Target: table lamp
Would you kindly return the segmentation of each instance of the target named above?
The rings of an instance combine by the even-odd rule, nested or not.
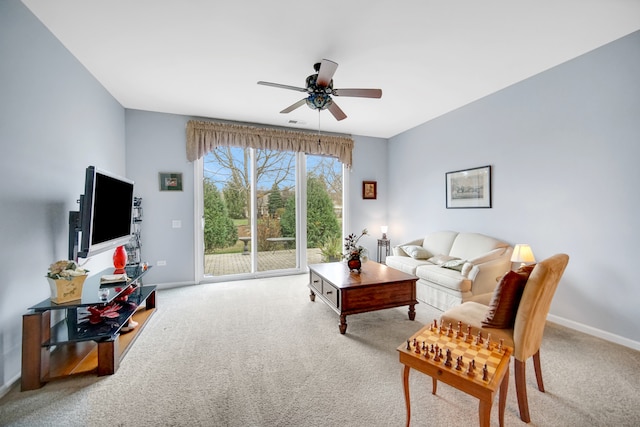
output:
[[[535,258],[531,248],[528,244],[516,244],[513,253],[511,257],[511,262],[519,262],[521,267],[525,266],[525,264],[530,263],[536,263]]]
[[[386,234],[388,230],[388,226],[385,225],[381,226],[382,238],[383,239],[387,239],[387,235]]]

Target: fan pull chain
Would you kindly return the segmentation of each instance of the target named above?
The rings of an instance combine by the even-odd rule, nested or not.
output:
[[[318,110],[318,146],[321,150],[321,138],[320,125],[321,117],[320,110]]]

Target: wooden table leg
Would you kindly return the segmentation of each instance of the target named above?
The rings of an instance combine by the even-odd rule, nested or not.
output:
[[[435,395],[437,391],[437,381],[433,376],[432,378],[432,394]]]
[[[409,304],[409,308],[408,315],[410,320],[415,320],[416,315],[415,308],[415,304],[411,304],[410,306]]]
[[[480,400],[479,405],[479,417],[480,427],[490,427],[490,420],[492,401]]]
[[[508,390],[509,376],[509,364],[507,364],[502,382],[500,386],[499,395],[499,423],[500,427],[503,427],[504,423],[504,413],[506,405],[506,399]]]
[[[339,329],[341,334],[345,334],[347,329],[346,316],[347,315],[340,315],[340,320]]]
[[[409,377],[410,367],[404,364],[403,375],[403,386],[405,399],[406,409],[406,427],[409,427],[410,423],[411,411],[410,399],[409,384]]]

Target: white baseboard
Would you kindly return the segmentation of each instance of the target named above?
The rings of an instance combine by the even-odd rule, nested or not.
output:
[[[564,318],[550,314],[546,317],[549,321],[596,337],[640,351],[640,342],[636,341],[605,331]]]

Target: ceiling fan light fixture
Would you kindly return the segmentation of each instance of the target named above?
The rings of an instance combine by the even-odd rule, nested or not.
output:
[[[311,93],[306,100],[307,105],[312,109],[324,110],[330,106],[333,102],[330,96],[326,94],[322,93]]]

